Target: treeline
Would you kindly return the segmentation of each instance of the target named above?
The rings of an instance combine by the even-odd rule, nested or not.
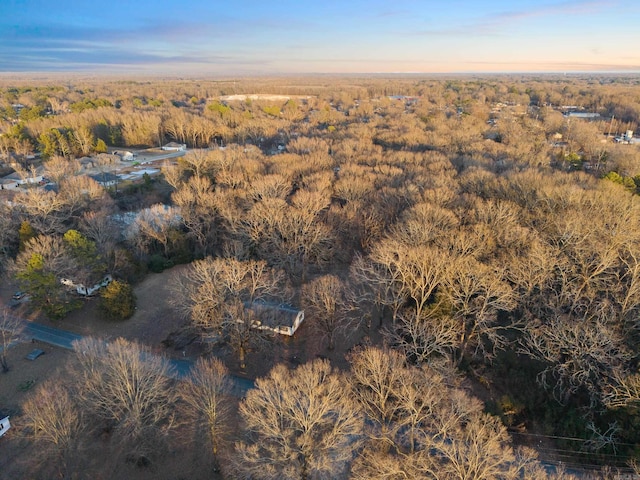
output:
[[[375,110],[384,118],[384,103],[389,95],[419,97],[418,116],[426,121],[434,111],[456,111],[481,117],[486,121],[491,107],[501,103],[535,108],[530,113],[536,121],[548,115],[538,109],[564,106],[592,111],[615,121],[599,127],[606,134],[638,129],[640,105],[633,78],[555,78],[551,77],[531,78],[506,77],[493,79],[414,80],[410,79],[295,79],[291,81],[242,79],[222,82],[202,81],[99,82],[77,79],[64,86],[3,87],[0,91],[0,145],[0,154],[14,151],[20,157],[37,151],[46,155],[87,155],[98,139],[112,146],[157,146],[167,141],[176,141],[198,148],[221,144],[250,142],[266,148],[288,139],[291,121],[302,119],[327,126],[344,121],[343,116],[370,117]],[[234,101],[229,105],[220,102],[221,96],[248,93],[290,95],[291,99]],[[91,135],[89,141],[76,137]],[[523,134],[532,134],[531,129],[526,129]],[[504,131],[497,138],[505,138]]]
[[[40,282],[58,277],[70,258],[87,277],[107,273],[134,283],[147,269],[158,270],[179,263],[191,264],[173,279],[173,303],[206,346],[216,343],[235,352],[238,367],[255,364],[258,353],[274,348],[279,339],[256,326],[262,321],[253,306],[256,302],[290,303],[305,309],[309,332],[325,341],[326,353],[349,350],[364,335],[377,339],[385,348],[356,348],[344,373],[335,372],[329,364],[304,358],[296,371],[277,366],[240,405],[239,440],[227,464],[233,478],[534,478],[523,470],[536,464],[509,447],[505,426],[551,436],[583,439],[582,450],[574,455],[604,464],[632,459],[639,432],[634,419],[640,396],[637,368],[640,285],[640,220],[638,198],[609,172],[634,178],[640,171],[637,146],[601,142],[613,122],[569,120],[542,99],[606,111],[606,104],[587,103],[615,91],[630,99],[625,105],[637,114],[638,88],[631,79],[531,80],[364,81],[338,93],[302,84],[296,91],[316,91],[316,98],[283,100],[278,106],[265,100],[224,104],[221,99],[198,101],[203,84],[181,83],[153,87],[147,98],[160,98],[159,89],[191,92],[196,101],[174,106],[116,107],[114,83],[90,93],[115,105],[43,118],[23,126],[40,135],[62,118],[93,129],[91,122],[130,122],[129,131],[152,138],[159,133],[191,145],[207,145],[220,133],[225,145],[191,151],[140,192],[107,192],[86,177],[74,176],[73,160],[55,156],[44,165],[60,179],[57,193],[28,188],[2,209],[3,259],[14,278]],[[358,368],[368,369],[376,361],[393,363],[374,387],[367,372],[358,380]],[[489,391],[488,415],[460,387]],[[63,287],[53,281],[58,297],[47,297],[40,304],[72,306]],[[299,381],[304,385],[291,390],[305,401],[283,404],[287,394],[269,396]],[[348,409],[333,383],[353,385]],[[207,137],[187,133],[205,123],[221,128]],[[471,447],[495,459],[470,460],[466,449]],[[141,93],[148,85],[121,84],[123,92]],[[99,259],[100,272],[81,267],[88,258]],[[309,412],[326,412],[325,421],[311,422]],[[468,474],[471,463],[495,470]],[[284,412],[299,412],[303,420],[282,419]],[[124,222],[128,209],[137,213],[133,222]],[[421,98],[387,98],[391,93]],[[286,433],[274,431],[275,425],[287,425]],[[267,81],[261,91],[277,90]],[[458,374],[467,380],[453,386]],[[557,449],[572,448],[558,440]],[[541,99],[531,106],[533,92]]]

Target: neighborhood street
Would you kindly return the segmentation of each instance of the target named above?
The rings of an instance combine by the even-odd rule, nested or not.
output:
[[[34,340],[70,350],[73,350],[73,342],[82,339],[82,336],[71,332],[47,326],[33,322],[25,321],[25,326],[24,334]],[[254,388],[254,381],[241,377],[230,375],[233,386],[232,395],[239,397],[244,397],[249,389]],[[182,378],[188,375],[193,365],[194,361],[183,359],[168,359],[168,363],[172,368],[178,378]]]

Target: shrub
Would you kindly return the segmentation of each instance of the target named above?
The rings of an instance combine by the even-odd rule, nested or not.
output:
[[[122,320],[130,318],[135,312],[136,302],[136,298],[132,288],[128,283],[121,281],[114,280],[104,289],[101,296],[100,309],[107,318],[118,320]]]

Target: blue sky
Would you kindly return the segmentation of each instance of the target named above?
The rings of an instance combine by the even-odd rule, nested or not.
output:
[[[429,73],[452,72],[626,71],[640,72],[640,0],[438,0],[297,0],[182,0],[111,0],[102,2],[87,0],[0,0],[0,72],[73,71],[92,71],[116,73],[203,74],[374,73],[410,72]]]

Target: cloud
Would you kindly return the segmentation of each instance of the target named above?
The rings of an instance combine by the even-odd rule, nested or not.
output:
[[[617,3],[610,0],[570,0],[548,5],[540,5],[525,9],[501,12],[480,18],[473,22],[463,25],[456,25],[446,28],[425,30],[417,33],[424,35],[441,35],[445,36],[452,35],[502,36],[505,28],[519,22],[534,18],[571,15],[590,14],[604,8],[615,8]]]
[[[214,28],[210,25],[202,22],[175,21],[171,22],[151,22],[135,27],[118,25],[94,27],[64,25],[60,24],[11,26],[0,28],[0,43],[4,48],[0,49],[0,71],[67,70],[95,68],[101,66],[109,67],[114,65],[129,66],[137,65],[184,64],[196,65],[213,63],[220,64],[230,63],[245,64],[246,53],[238,49],[225,48],[227,55],[217,55],[212,45],[221,44],[221,38],[228,38],[231,26]],[[239,35],[243,29],[239,28],[233,32]]]
[[[78,42],[67,42],[61,41],[45,47],[31,46],[27,42],[19,48],[0,52],[0,71],[39,71],[108,69],[112,68],[121,69],[141,69],[162,67],[170,69],[184,67],[196,69],[206,66],[217,66],[221,65],[234,66],[259,65],[267,63],[263,60],[247,59],[240,56],[218,55],[209,53],[202,55],[196,55],[139,49],[135,50],[117,45],[106,45],[102,46],[92,45],[82,45]]]

